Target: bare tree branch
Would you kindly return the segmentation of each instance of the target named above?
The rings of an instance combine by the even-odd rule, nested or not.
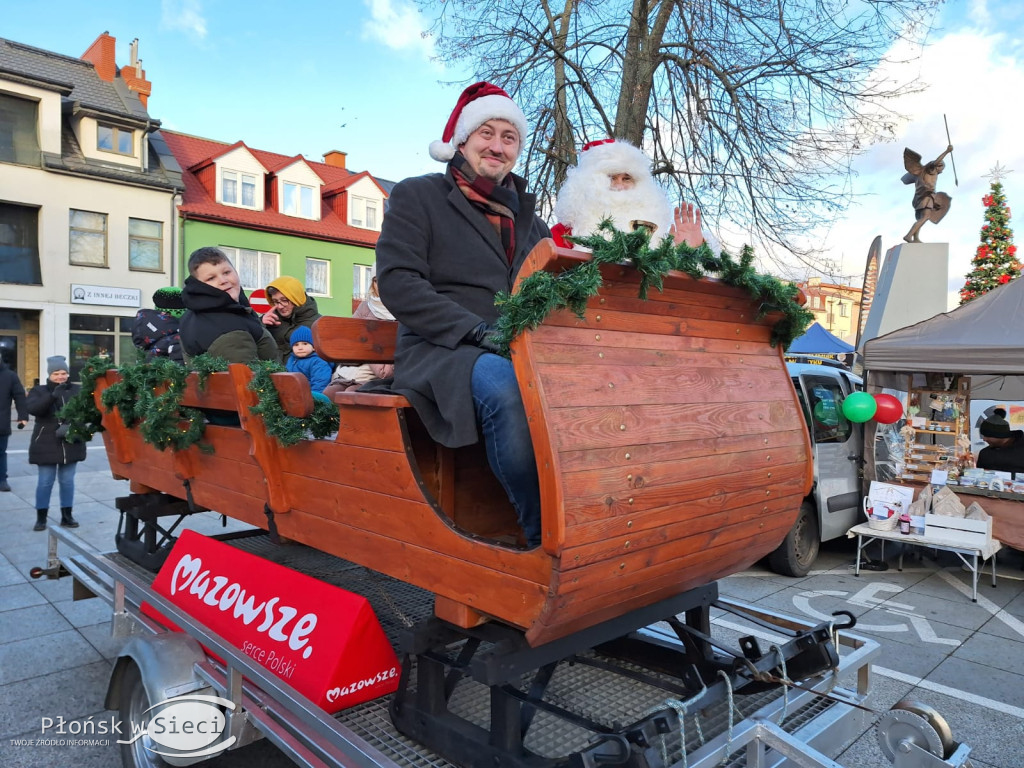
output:
[[[884,75],[894,43],[922,36],[942,0],[502,0],[486,4],[471,0],[418,0],[435,22],[432,30],[442,59],[471,67],[474,78],[495,81],[516,97],[534,128],[526,148],[523,170],[544,203],[550,205],[583,141],[611,135],[633,141],[651,153],[656,174],[685,198],[698,202],[708,222],[749,233],[753,242],[794,253],[813,268],[812,250],[801,236],[832,219],[850,203],[849,164],[855,155],[877,141],[891,140],[899,117],[892,112],[892,99],[916,89],[915,83],[892,84]]]

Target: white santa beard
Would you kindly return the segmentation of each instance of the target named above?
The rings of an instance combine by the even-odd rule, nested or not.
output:
[[[652,236],[652,243],[657,243],[664,237],[669,236],[673,220],[673,211],[665,193],[655,185],[650,177],[639,181],[636,187],[625,190],[613,190],[607,187],[608,179],[606,175],[599,183],[587,183],[587,179],[571,178],[562,186],[554,211],[558,221],[570,227],[574,236],[594,235],[603,219],[610,218],[617,229],[630,232],[634,221],[651,222],[656,228]]]

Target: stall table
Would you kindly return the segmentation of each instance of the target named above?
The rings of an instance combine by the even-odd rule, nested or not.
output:
[[[999,540],[1005,546],[1024,551],[1024,495],[970,487],[946,486],[956,494],[965,507],[969,507],[971,503],[976,502],[993,518],[992,537]],[[902,483],[907,486],[914,488],[914,499],[918,497],[925,485],[914,483]]]
[[[977,603],[977,586],[979,571],[979,556],[981,560],[981,569],[983,569],[985,561],[991,560],[991,570],[992,586],[996,587],[996,563],[995,554],[1002,548],[999,540],[991,537],[984,545],[969,545],[952,537],[928,536],[921,534],[903,534],[896,530],[882,530],[872,527],[866,522],[853,527],[846,533],[849,538],[857,537],[857,550],[855,570],[855,576],[860,576],[862,550],[875,540],[893,541],[951,552],[957,555],[972,574],[972,601]],[[898,570],[902,570],[903,554],[901,549],[898,566]]]

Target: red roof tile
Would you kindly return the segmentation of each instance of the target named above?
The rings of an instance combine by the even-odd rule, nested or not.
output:
[[[229,144],[162,129],[162,134],[179,165],[184,169],[182,173],[185,190],[179,210],[191,218],[222,222],[246,228],[369,247],[373,247],[379,235],[377,231],[350,226],[334,213],[329,205],[321,204],[321,220],[315,221],[285,215],[275,210],[258,211],[218,204],[192,171],[206,166],[210,161],[239,146],[245,146],[265,168],[278,170],[291,164],[302,155],[293,157],[251,148],[240,142]],[[366,176],[377,183],[368,172],[355,174],[348,170],[303,158],[308,165],[324,182],[324,189],[343,188]]]

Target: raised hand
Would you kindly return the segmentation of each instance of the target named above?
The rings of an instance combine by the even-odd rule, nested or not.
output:
[[[674,221],[670,230],[675,244],[678,245],[684,242],[691,247],[698,247],[705,242],[702,230],[702,221],[701,214],[698,208],[692,204],[684,203],[674,209]]]

